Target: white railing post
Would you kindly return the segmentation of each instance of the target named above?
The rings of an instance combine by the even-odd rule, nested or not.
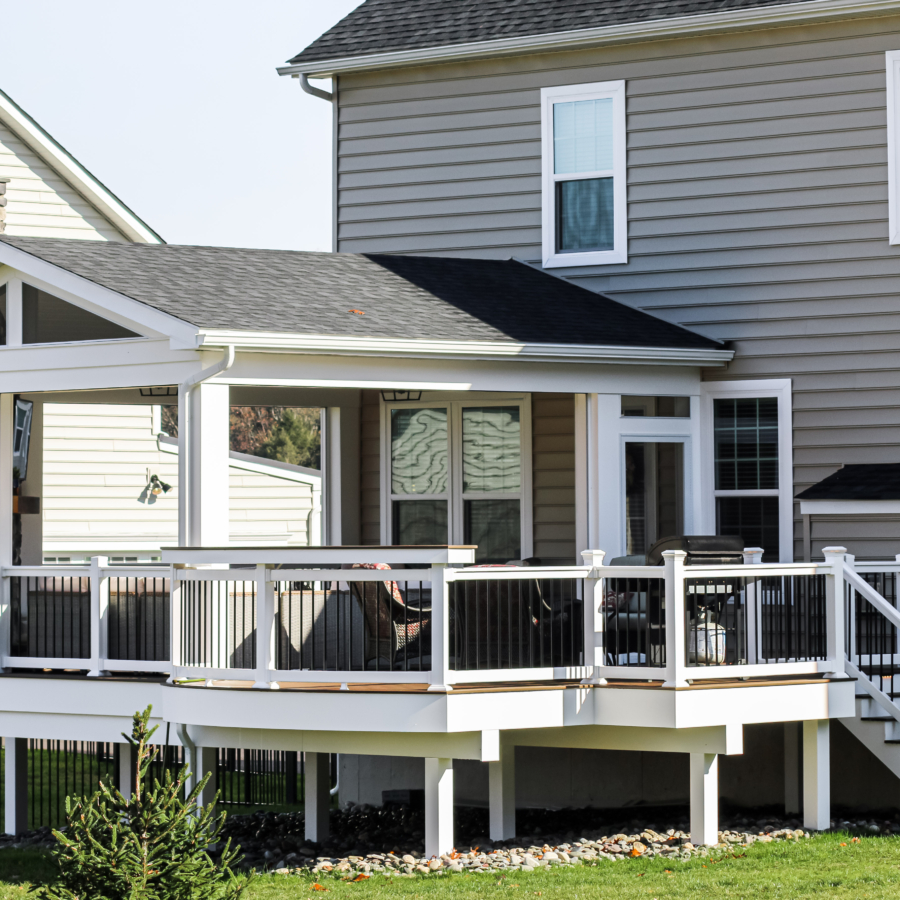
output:
[[[271,672],[274,663],[273,644],[273,637],[275,617],[275,583],[268,579],[268,566],[260,564],[256,568],[256,620],[256,678],[253,687],[257,689],[277,690],[279,685],[271,680]]]
[[[663,551],[665,570],[665,616],[666,638],[666,680],[663,687],[687,687],[686,656],[686,637],[684,575],[686,553],[682,551]]]
[[[182,583],[177,577],[180,569],[173,565],[169,569],[170,593],[170,662],[171,670],[168,683],[173,683],[177,676],[177,669],[183,664],[182,607]]]
[[[91,557],[90,568],[90,652],[91,666],[87,677],[97,677],[104,673],[101,668],[101,661],[106,658],[107,645],[106,636],[104,632],[108,624],[109,592],[109,577],[102,571],[108,564],[108,557]]]
[[[431,640],[432,660],[428,691],[446,692],[452,690],[449,666],[449,606],[450,584],[452,584],[452,573],[446,564],[436,564],[431,567],[431,604],[432,616],[431,621],[432,629]]]
[[[0,672],[8,671],[5,665],[7,657],[12,656],[11,643],[11,606],[12,578],[6,567],[0,567]]]
[[[845,654],[844,601],[846,592],[844,574],[846,547],[826,547],[823,551],[826,564],[832,569],[826,576],[826,596],[827,660],[830,665],[830,673],[839,677],[845,677]]]
[[[606,684],[606,679],[601,676],[598,669],[605,664],[605,615],[603,607],[603,599],[604,579],[596,573],[596,569],[603,566],[606,552],[602,550],[586,550],[581,553],[585,565],[592,568],[585,578],[584,589],[584,665],[592,669],[591,675],[581,683]]]
[[[747,657],[748,663],[755,664],[760,661],[759,652],[759,618],[760,612],[757,591],[757,580],[749,576],[745,588],[746,607],[745,611],[747,634]],[[742,551],[744,565],[762,564],[763,548],[750,547]]]

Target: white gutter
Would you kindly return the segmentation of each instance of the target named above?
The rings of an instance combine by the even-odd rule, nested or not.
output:
[[[466,59],[569,49],[586,46],[677,38],[707,32],[753,29],[784,26],[804,22],[888,15],[900,10],[899,0],[810,0],[803,2],[743,10],[738,10],[546,34],[388,52],[357,57],[342,57],[278,67],[279,75],[305,74],[310,77],[323,78],[342,72],[445,62]]]
[[[306,74],[301,73],[292,75],[295,78],[299,78],[300,85],[303,91],[313,96],[327,101],[332,102],[334,98],[334,94],[311,85]]]
[[[180,384],[178,390],[179,421],[178,426],[178,445],[179,449],[178,466],[179,483],[182,487],[179,493],[178,526],[179,545],[186,546],[190,544],[188,531],[190,496],[190,466],[189,451],[190,409],[189,399],[190,391],[197,385],[230,369],[235,360],[235,346],[229,345],[224,348],[225,354],[222,360],[215,364],[203,369]]]

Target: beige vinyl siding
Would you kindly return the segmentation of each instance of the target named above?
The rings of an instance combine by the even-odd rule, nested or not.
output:
[[[553,271],[636,307],[731,343],[738,355],[727,371],[708,371],[707,379],[791,378],[794,392],[794,492],[798,492],[846,463],[900,461],[900,248],[888,245],[885,50],[900,49],[900,17],[884,17],[344,76],[340,79],[339,248],[345,251],[383,251],[468,256],[540,258],[540,87],[625,79],[627,92],[629,257],[628,264]],[[827,538],[864,558],[900,552],[899,522],[890,519],[828,523]],[[795,524],[796,556],[802,555],[799,507]]]
[[[0,177],[10,177],[6,195],[8,203],[6,233],[19,236],[71,238],[79,239],[125,241],[124,236],[33,151],[6,127],[0,123]]]
[[[89,404],[45,404],[44,413],[43,551],[49,555],[89,552],[142,551],[177,542],[178,508],[177,454],[159,451],[153,428],[152,406]],[[231,540],[235,542],[262,541],[306,545],[309,513],[313,503],[312,486],[280,477],[248,471],[232,464],[229,477]],[[144,492],[150,473],[173,486],[171,492],[153,498]]]
[[[575,530],[574,397],[570,394],[547,394],[532,394],[533,554],[550,563],[571,563],[575,558]],[[362,395],[361,462],[361,504],[362,542],[367,544],[381,543],[380,520],[380,405],[378,391],[364,391]]]

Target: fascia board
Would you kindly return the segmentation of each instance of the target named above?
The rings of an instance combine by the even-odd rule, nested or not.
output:
[[[812,514],[819,515],[896,515],[900,514],[900,500],[800,500],[800,510],[802,515]]]
[[[382,53],[358,57],[342,57],[278,67],[279,75],[305,75],[315,78],[326,78],[344,72],[447,62],[458,60],[560,50],[613,43],[622,43],[683,37],[703,33],[785,26],[805,22],[887,15],[900,9],[899,0],[812,0],[808,2],[785,4],[771,7],[687,16],[649,22],[631,23],[580,30]]]
[[[35,152],[130,240],[134,242],[159,244],[164,242],[161,237],[152,230],[60,145],[23,110],[4,93],[0,90],[0,120]]]
[[[198,328],[194,325],[83,277],[0,240],[0,266],[6,265],[23,275],[40,281],[53,290],[65,292],[78,299],[85,308],[100,315],[106,315],[113,321],[138,331],[149,331],[156,335],[165,336],[181,345],[179,349],[196,348]]]
[[[626,364],[636,364],[724,366],[734,358],[733,350],[610,346],[566,344],[376,338],[280,333],[200,330],[199,346],[234,345],[236,349],[283,353],[301,353],[322,355],[408,357],[447,359],[469,358],[545,362],[610,362]]]

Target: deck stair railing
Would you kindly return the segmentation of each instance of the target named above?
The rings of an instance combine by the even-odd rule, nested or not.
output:
[[[107,672],[165,673],[172,679],[236,680],[271,689],[282,683],[417,683],[439,691],[461,683],[566,679],[659,681],[677,687],[704,680],[850,673],[863,679],[876,701],[889,704],[900,723],[900,612],[896,607],[898,562],[853,567],[842,548],[828,548],[825,563],[761,564],[761,550],[747,549],[743,566],[689,566],[683,552],[666,551],[663,567],[606,566],[603,551],[585,551],[583,566],[473,566],[473,548],[342,547],[338,548],[243,548],[171,550],[164,566],[111,566],[99,556],[88,566],[24,566],[3,568],[0,601],[0,665],[6,669],[80,670],[94,676]]]

